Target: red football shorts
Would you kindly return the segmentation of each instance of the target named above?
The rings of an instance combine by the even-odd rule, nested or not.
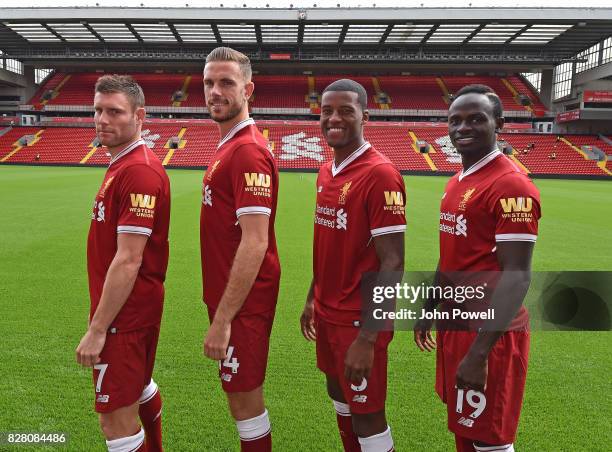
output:
[[[111,412],[119,408],[131,405],[138,401],[145,386],[149,384],[152,376],[160,328],[159,324],[137,330],[121,333],[107,333],[106,342],[100,356],[100,362],[93,367],[93,381],[95,392],[95,411],[101,413]]]
[[[329,377],[338,380],[346,402],[350,407],[351,413],[362,414],[374,413],[384,409],[385,405],[387,386],[387,362],[388,358],[387,349],[393,337],[393,332],[380,332],[375,347],[373,364],[369,378],[364,378],[360,385],[355,385],[345,378],[345,357],[348,349],[359,333],[359,328],[351,326],[342,326],[329,323],[319,317],[315,317],[317,367]]]
[[[234,318],[231,324],[231,333],[226,358],[219,361],[219,376],[221,380],[223,390],[228,393],[235,392],[249,392],[264,384],[269,348],[269,342],[275,311],[272,310],[264,313],[244,316],[239,315]],[[210,322],[214,317],[214,310],[208,308]]]
[[[501,336],[489,354],[487,385],[484,394],[470,390],[457,390],[456,385],[456,371],[461,361],[474,341],[477,333],[469,331],[447,331],[437,331],[436,382],[436,392],[447,405],[448,429],[457,435],[492,445],[508,444],[514,442],[522,404],[526,377],[530,337],[528,331],[510,331]]]

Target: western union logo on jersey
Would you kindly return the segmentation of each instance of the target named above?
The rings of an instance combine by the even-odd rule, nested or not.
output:
[[[270,187],[271,182],[270,175],[259,173],[244,173],[245,179],[247,186],[252,187],[262,187],[266,188]]]
[[[156,197],[146,194],[145,195],[138,193],[139,194],[130,193],[131,202],[132,208],[139,208],[154,209],[156,201]]]
[[[504,213],[512,213],[527,212],[531,212],[532,208],[532,198],[528,197],[520,197],[516,198],[511,198],[499,199]]]
[[[385,191],[384,193],[386,204],[389,206],[402,206],[404,205],[402,193],[397,191]]]

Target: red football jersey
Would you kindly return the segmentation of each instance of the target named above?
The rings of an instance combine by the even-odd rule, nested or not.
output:
[[[405,189],[402,177],[393,164],[366,142],[336,167],[333,160],[321,166],[317,180],[317,191],[314,232],[313,255],[314,293],[316,313],[328,322],[343,325],[357,325],[361,317],[361,278],[364,273],[379,271],[380,264],[372,238],[381,235],[392,233],[404,233],[406,228],[405,213]]]
[[[118,331],[128,331],[160,323],[161,319],[164,295],[164,284],[169,254],[168,237],[170,214],[170,184],[162,164],[152,151],[146,146],[144,141],[140,139],[127,147],[112,159],[101,187],[96,196],[92,214],[87,247],[88,274],[91,303],[90,319],[94,314],[99,302],[108,269],[117,251],[117,234],[122,233],[143,234],[149,237],[143,253],[142,263],[132,291],[123,307],[110,325]]]
[[[540,199],[538,190],[530,179],[508,158],[496,149],[484,157],[466,171],[462,171],[451,178],[447,184],[441,204],[439,229],[440,233],[440,259],[439,263],[441,272],[476,272],[497,271],[501,270],[496,253],[497,242],[516,241],[536,242],[540,212]],[[526,309],[523,306],[512,323],[511,328],[525,327],[528,321]]]
[[[280,278],[280,266],[275,238],[274,225],[277,204],[278,184],[278,170],[272,153],[269,149],[267,140],[261,135],[252,119],[249,118],[235,125],[219,144],[204,176],[200,226],[201,251],[204,297],[205,303],[211,308],[216,309],[225,290],[235,255],[241,239],[241,230],[238,219],[241,215],[252,214],[264,214],[269,216],[268,247],[257,277],[240,312],[241,315],[261,313],[275,308]]]

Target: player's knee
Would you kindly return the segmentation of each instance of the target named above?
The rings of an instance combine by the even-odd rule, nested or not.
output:
[[[159,390],[157,385],[153,379],[151,379],[150,383],[144,388],[142,393],[139,399],[139,403],[142,404],[147,402],[155,396],[155,395],[158,391]]]
[[[328,377],[326,380],[327,391],[330,398],[335,401],[346,403],[345,398],[339,383],[337,380]]]
[[[380,434],[386,431],[388,428],[384,410],[379,412],[366,414],[358,414],[352,413],[352,418],[353,430],[358,437],[363,438],[370,437],[374,435]]]
[[[139,429],[139,426],[136,415],[134,415],[130,412],[126,410],[119,412],[117,410],[114,412],[100,414],[99,421],[101,429],[106,439],[109,440],[131,436]]]
[[[233,418],[238,421],[250,419],[260,415],[265,411],[265,407],[263,395],[263,392],[260,387],[250,392],[227,393],[229,407]]]

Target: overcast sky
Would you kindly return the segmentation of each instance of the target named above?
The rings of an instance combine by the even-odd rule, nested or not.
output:
[[[160,0],[54,0],[51,6],[103,6],[121,6],[136,7],[142,4],[146,7],[175,7],[187,4],[191,7],[216,7],[222,4],[226,7],[241,7],[245,4],[249,7],[263,7],[267,4],[271,7],[287,8],[291,3],[296,7],[311,7],[315,4],[319,7],[335,7],[338,3],[343,7],[372,7],[375,3],[377,7],[402,5],[408,7],[412,6],[417,7],[421,5],[428,7],[465,7],[469,6],[476,7],[605,7],[612,7],[612,2],[608,0],[582,0],[578,2],[565,0],[508,0],[504,1],[486,0],[417,0],[413,1],[389,0],[312,0],[308,1],[302,0],[216,0],[212,1],[196,0],[182,0],[178,1]],[[26,7],[48,7],[50,2],[38,0],[21,0],[15,5]]]

